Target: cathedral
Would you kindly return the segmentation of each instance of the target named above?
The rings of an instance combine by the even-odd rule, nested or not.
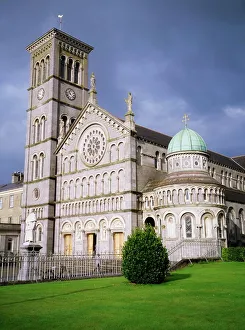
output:
[[[199,134],[188,127],[187,123],[188,119],[185,115],[183,129],[172,138],[166,135],[135,124],[132,102],[134,97],[129,92],[125,100],[127,109],[124,118],[120,119],[101,107],[97,102],[97,95],[95,75],[88,76],[88,59],[93,47],[57,29],[53,28],[28,46],[27,50],[31,56],[31,64],[27,126],[20,244],[24,243],[26,219],[32,213],[36,215],[35,242],[42,246],[42,253],[53,253],[69,255],[80,254],[119,254],[124,242],[134,229],[149,224],[153,226],[167,248],[173,251],[181,246],[190,249],[193,245],[192,258],[198,253],[196,247],[202,248],[204,243],[211,247],[219,242],[223,246],[245,245],[245,156],[230,158],[208,150],[204,140]]]

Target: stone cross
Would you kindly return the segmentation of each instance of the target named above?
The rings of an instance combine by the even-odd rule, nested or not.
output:
[[[187,121],[189,121],[189,116],[186,114],[184,114],[182,122],[184,123],[186,129],[187,125]]]

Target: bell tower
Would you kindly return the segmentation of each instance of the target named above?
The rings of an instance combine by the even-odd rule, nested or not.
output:
[[[37,220],[35,241],[43,247],[41,253],[53,252],[53,247],[55,208],[56,182],[56,158],[55,151],[58,143],[60,142],[71,126],[88,100],[88,55],[94,48],[77,39],[55,28],[53,28],[28,46],[27,51],[31,54],[30,72],[29,105],[27,112],[27,126],[25,156],[25,178],[22,203],[23,207],[21,230],[21,244],[24,242],[25,220],[31,212],[35,212]]]

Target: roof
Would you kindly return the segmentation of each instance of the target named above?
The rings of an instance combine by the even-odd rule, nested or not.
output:
[[[240,155],[242,156],[238,156],[232,157],[233,160],[245,169],[245,155]]]
[[[159,145],[167,149],[169,144],[171,140],[171,137],[167,135],[157,132],[141,126],[137,125],[136,126],[137,137],[148,142]],[[223,166],[236,170],[240,172],[245,172],[245,156],[239,156],[244,158],[238,160],[236,159],[240,157],[235,157],[231,158],[215,152],[209,150],[207,151],[210,156],[209,160],[214,163]],[[242,165],[242,160],[244,163],[244,168]]]
[[[4,184],[0,184],[0,192],[2,192],[10,190],[18,189],[23,187],[23,183],[21,182],[17,183],[12,183]]]
[[[185,128],[178,132],[171,140],[168,146],[168,153],[187,151],[198,151],[205,152],[207,151],[207,147],[205,142],[201,136],[196,132],[195,131],[190,129],[190,128],[185,127]]]
[[[225,188],[225,197],[226,201],[234,202],[239,203],[245,203],[245,192],[244,192],[229,188]]]
[[[199,172],[193,171],[184,171],[180,172],[177,172],[169,174],[167,174],[165,178],[162,180],[150,180],[143,189],[142,191],[143,193],[151,191],[157,188],[158,188],[170,185],[181,184],[209,184],[219,186],[221,186],[221,184],[213,178],[203,171],[197,171]]]

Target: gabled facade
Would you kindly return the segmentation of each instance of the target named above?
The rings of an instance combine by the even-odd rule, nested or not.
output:
[[[31,55],[31,82],[29,104],[27,115],[27,141],[26,145],[22,232],[21,244],[24,242],[25,220],[30,213],[34,212],[37,218],[36,231],[36,242],[42,246],[42,253],[53,252],[69,255],[74,254],[120,253],[123,243],[135,227],[141,227],[146,223],[153,225],[167,247],[173,249],[184,242],[209,242],[215,244],[221,241],[223,245],[245,245],[244,209],[245,205],[245,179],[244,157],[230,158],[207,150],[205,143],[197,133],[186,127],[173,138],[135,124],[131,93],[126,100],[127,108],[124,120],[119,119],[98,105],[95,77],[92,73],[88,87],[88,54],[92,51],[92,47],[56,29],[53,29],[27,47]],[[193,256],[198,254],[194,248]]]

